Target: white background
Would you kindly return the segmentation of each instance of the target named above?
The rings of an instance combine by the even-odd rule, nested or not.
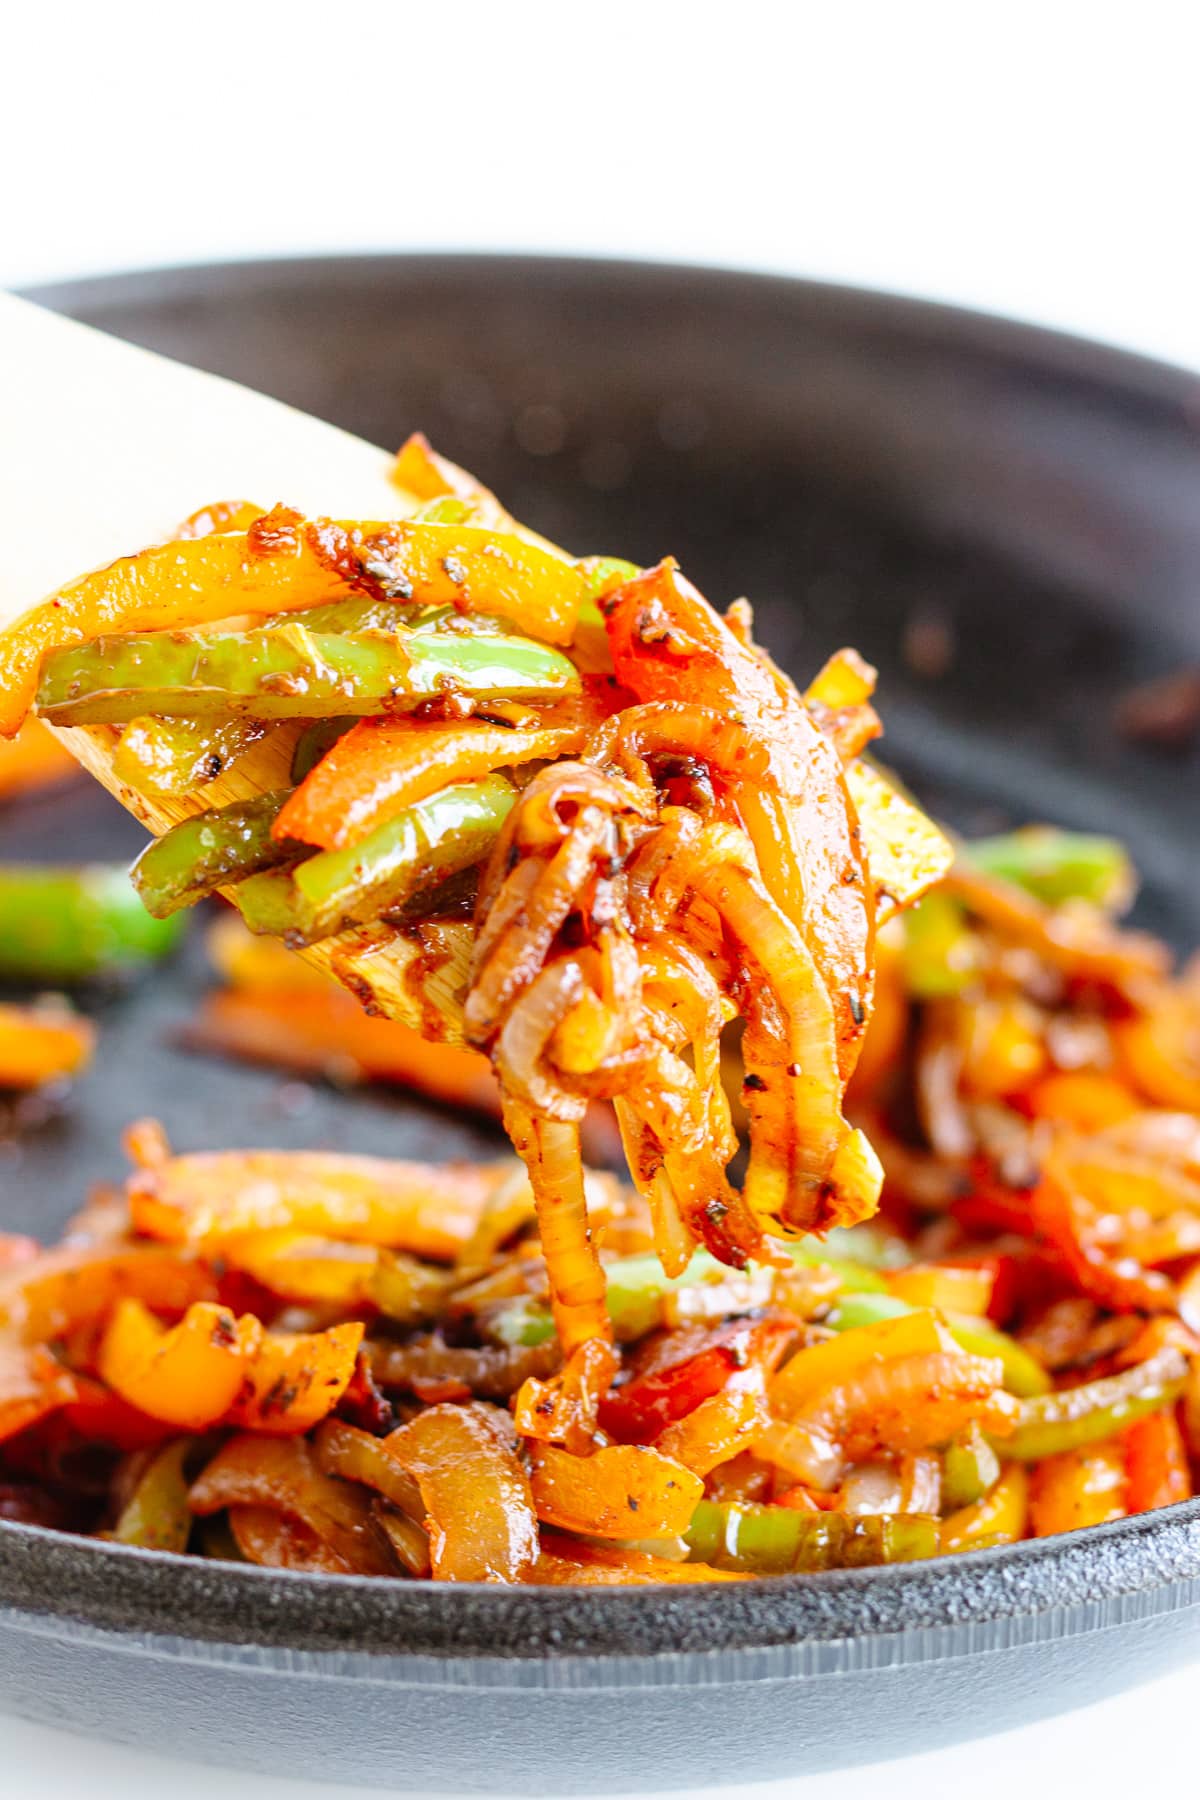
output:
[[[1200,368],[1197,13],[1193,4],[1011,3],[767,5],[741,0],[720,9],[699,3],[507,4],[231,4],[37,5],[32,0],[0,27],[0,287],[148,264],[312,251],[414,248],[541,249],[682,259],[804,273],[954,300],[1089,334]],[[1182,1757],[1195,1680],[1185,1672],[1141,1693],[965,1751],[945,1752],[876,1771],[768,1786],[762,1796],[855,1800],[886,1787],[895,1800],[969,1790],[974,1800],[1069,1791],[1084,1777],[1092,1800],[1138,1791]],[[213,1775],[5,1722],[0,1794],[95,1800],[211,1796]],[[290,1784],[220,1778],[222,1800],[282,1800]]]

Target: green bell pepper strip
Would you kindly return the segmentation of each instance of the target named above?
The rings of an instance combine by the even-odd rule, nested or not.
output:
[[[691,1560],[722,1568],[767,1575],[851,1567],[864,1567],[926,1559],[939,1554],[939,1521],[920,1514],[854,1516],[837,1513],[810,1513],[783,1506],[724,1504],[702,1499],[684,1536]]]
[[[1136,881],[1126,851],[1116,840],[1038,826],[960,844],[959,858],[981,872],[1010,882],[1050,906],[1081,898],[1110,912],[1122,911],[1132,898]],[[963,905],[953,896],[936,889],[904,914],[905,940],[902,963],[906,987],[913,998],[931,1000],[961,993],[975,977],[978,948]]]
[[[972,1355],[998,1359],[1003,1363],[1005,1388],[1019,1397],[1046,1395],[1051,1385],[1050,1378],[1040,1364],[1017,1342],[986,1319],[954,1313],[941,1315],[959,1347]],[[858,1293],[843,1297],[825,1323],[835,1330],[850,1330],[921,1310],[896,1296],[884,1293]]]
[[[181,822],[147,847],[134,864],[129,876],[146,910],[159,920],[198,901],[222,885],[238,883],[256,872],[311,853],[311,848],[292,841],[277,842],[271,835],[273,823],[292,789],[281,789],[206,812]]]
[[[289,872],[256,877],[237,891],[237,903],[250,930],[284,936],[293,948],[314,943],[356,924],[366,924],[408,901],[413,895],[480,861],[488,853],[516,797],[515,789],[503,776],[496,775],[446,788],[395,815],[353,846],[312,855]]]
[[[962,854],[978,871],[1012,882],[1052,907],[1073,899],[1084,899],[1108,911],[1122,910],[1132,898],[1135,882],[1132,866],[1123,845],[1107,837],[1075,833],[1046,826],[1032,826],[1006,834],[973,840],[963,847]]]
[[[1002,1458],[1033,1462],[1048,1456],[1074,1451],[1111,1437],[1137,1420],[1172,1405],[1182,1394],[1188,1374],[1187,1360],[1179,1350],[1167,1346],[1143,1363],[1097,1381],[1025,1399],[1013,1436],[996,1441]]]
[[[607,1305],[617,1338],[628,1343],[636,1340],[662,1323],[662,1302],[667,1295],[707,1282],[723,1282],[732,1272],[706,1251],[698,1248],[685,1270],[675,1278],[666,1276],[656,1255],[649,1253],[618,1259],[606,1265]],[[487,1335],[507,1345],[533,1347],[548,1341],[555,1333],[549,1305],[540,1299],[523,1296],[505,1303],[481,1323]],[[796,1242],[784,1246],[797,1263],[832,1267],[846,1292],[871,1293],[884,1290],[884,1280],[874,1270],[824,1255],[822,1245]],[[743,1274],[771,1273],[752,1264]]]
[[[123,731],[113,755],[113,769],[118,778],[139,793],[162,796],[183,796],[217,778],[240,760],[265,735],[266,726],[245,716],[199,720],[147,716],[133,719]]]
[[[594,604],[601,596],[635,578],[641,571],[637,565],[616,557],[602,556],[593,556],[578,560],[574,566],[584,578],[586,586],[586,603]]]
[[[974,977],[978,964],[976,939],[967,922],[964,909],[952,896],[935,889],[903,914],[904,938],[902,969],[906,990],[915,999],[930,1000],[954,995],[963,991]]]
[[[955,1510],[975,1503],[991,1489],[1000,1474],[1000,1460],[978,1426],[974,1425],[952,1441],[943,1452],[942,1467],[942,1500],[945,1510]]]
[[[109,1536],[113,1541],[181,1554],[186,1548],[193,1522],[188,1503],[189,1484],[183,1467],[193,1444],[190,1437],[171,1441],[156,1452],[140,1477]]]
[[[179,940],[182,922],[155,919],[131,887],[126,868],[96,864],[76,868],[30,865],[0,865],[0,977],[41,985],[68,986],[166,956]]]
[[[195,717],[232,713],[267,719],[406,711],[448,689],[469,694],[529,699],[578,691],[581,682],[572,661],[560,652],[514,635],[456,632],[315,632],[299,621],[269,629],[239,633],[150,633],[100,639],[50,655],[43,665],[36,706],[49,721],[65,725],[124,722],[144,714]]]
[[[445,494],[424,502],[410,517],[410,521],[415,523],[461,525],[469,522],[478,509],[473,501],[450,494]]]

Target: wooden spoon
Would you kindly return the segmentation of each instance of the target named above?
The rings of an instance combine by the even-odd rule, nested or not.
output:
[[[76,576],[171,535],[182,520],[202,506],[220,500],[246,500],[268,507],[279,501],[312,515],[389,519],[407,516],[419,502],[390,480],[390,455],[330,425],[243,387],[130,345],[11,296],[0,294],[0,392],[4,397],[0,490],[0,626]],[[469,929],[455,925],[401,933],[385,925],[349,932],[304,951],[306,959],[335,973],[366,1003],[433,1036],[458,1038],[469,948]],[[287,734],[273,735],[218,779],[184,799],[141,795],[120,782],[111,769],[117,729],[100,725],[56,732],[79,761],[156,835],[191,814],[285,784],[291,755]]]

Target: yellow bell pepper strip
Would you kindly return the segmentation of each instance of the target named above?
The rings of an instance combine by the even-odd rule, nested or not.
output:
[[[494,1407],[474,1402],[463,1405],[437,1405],[426,1409],[386,1438],[387,1451],[418,1484],[425,1512],[434,1580],[519,1582],[536,1562],[540,1546],[529,1478],[517,1456],[509,1416]]]
[[[953,852],[939,828],[889,780],[882,771],[863,758],[848,764],[844,777],[863,835],[875,899],[875,921],[878,928],[932,887],[943,877]]]
[[[1112,1521],[1126,1515],[1126,1467],[1121,1443],[1109,1440],[1045,1458],[1032,1470],[1030,1484],[1030,1523],[1034,1537],[1043,1537]]]
[[[0,1088],[28,1090],[77,1074],[91,1059],[95,1035],[91,1023],[62,1007],[42,1005],[23,1007],[0,1002]]]
[[[309,854],[305,845],[275,839],[271,829],[290,791],[285,789],[255,796],[185,819],[148,845],[131,868],[129,876],[143,909],[157,920],[195,904],[221,886],[241,882],[256,873]]]
[[[436,1261],[452,1262],[473,1233],[495,1187],[511,1173],[512,1163],[433,1166],[350,1154],[248,1150],[183,1155],[137,1170],[127,1184],[134,1228],[149,1237],[212,1248],[231,1238],[263,1230],[294,1230],[406,1251]]]
[[[180,939],[181,926],[152,918],[132,888],[125,868],[96,864],[79,867],[23,865],[0,866],[0,978],[67,987],[98,977],[128,971],[167,955]]]
[[[189,1486],[184,1466],[194,1447],[191,1437],[176,1438],[149,1454],[143,1454],[141,1471],[108,1536],[114,1541],[179,1554],[186,1549],[193,1523],[188,1497]]]
[[[249,1315],[238,1321],[228,1308],[204,1302],[193,1305],[178,1325],[165,1330],[139,1300],[126,1299],[115,1308],[101,1340],[97,1361],[101,1378],[124,1399],[144,1413],[185,1430],[200,1431],[226,1417],[242,1387],[248,1361],[263,1333],[258,1321]]]
[[[944,1506],[954,1509],[970,1506],[980,1500],[991,1490],[1000,1474],[1000,1464],[996,1453],[977,1424],[973,1422],[945,1448],[942,1460],[942,1494]]]
[[[264,1333],[247,1356],[244,1383],[226,1418],[229,1423],[263,1434],[305,1433],[334,1409],[351,1380],[364,1330],[362,1322],[346,1322],[317,1333]]]
[[[350,588],[391,599],[410,599],[502,616],[547,643],[570,643],[586,586],[572,566],[537,545],[477,527],[429,524],[368,526],[304,520],[282,507],[238,531],[161,544],[84,576],[37,605],[0,632],[0,735],[13,736],[30,708],[42,659],[49,653],[117,632],[147,632],[205,626],[237,615],[294,612],[338,598]]]
[[[987,1315],[995,1283],[995,1270],[984,1265],[916,1263],[887,1273],[888,1288],[896,1296],[917,1307],[931,1307],[948,1315],[965,1315],[982,1319]]]
[[[692,1560],[713,1566],[763,1575],[847,1567],[863,1567],[925,1559],[937,1555],[939,1544],[938,1521],[918,1514],[853,1516],[837,1513],[814,1513],[776,1505],[740,1505],[701,1500],[684,1534]]]
[[[436,1317],[453,1280],[445,1269],[375,1246],[285,1230],[257,1233],[222,1243],[221,1256],[228,1265],[247,1274],[271,1292],[296,1304],[337,1306],[348,1311],[376,1309],[397,1324],[416,1325]]]
[[[352,1572],[377,1575],[396,1574],[396,1565],[374,1522],[369,1498],[357,1485],[331,1478],[319,1466],[311,1444],[303,1436],[271,1437],[242,1432],[228,1439],[192,1485],[189,1497],[192,1513],[204,1518],[229,1508],[264,1508],[304,1525]]]
[[[1005,1466],[989,1491],[971,1504],[961,1506],[943,1518],[940,1529],[940,1548],[943,1553],[956,1553],[998,1543],[1016,1542],[1025,1536],[1028,1523],[1029,1495],[1029,1476],[1021,1464],[1013,1463]]]
[[[250,928],[284,936],[290,948],[315,943],[355,924],[366,924],[482,860],[489,852],[517,796],[512,784],[498,774],[479,781],[444,788],[377,826],[365,839],[339,850],[321,851],[300,862],[288,873],[278,872],[245,884],[236,895],[240,912]]]
[[[1005,1387],[1014,1394],[1023,1397],[1047,1393],[1051,1385],[1049,1376],[1033,1356],[1012,1338],[991,1324],[989,1320],[955,1313],[946,1315],[945,1323],[954,1342],[971,1356],[999,1358],[1003,1366]],[[911,1303],[893,1294],[845,1294],[825,1323],[838,1332],[847,1332],[888,1319],[897,1319],[914,1310]]]
[[[607,1539],[639,1539],[674,1536],[686,1531],[704,1491],[701,1477],[653,1449],[638,1445],[614,1445],[598,1448],[589,1456],[577,1456],[549,1444],[537,1444],[532,1451],[530,1483],[538,1517],[546,1524]]]
[[[232,769],[264,736],[267,726],[245,716],[199,720],[148,716],[133,719],[123,730],[112,755],[112,769],[117,778],[140,794],[171,797],[187,796]]]
[[[1023,1399],[1017,1427],[1002,1445],[1002,1455],[1024,1462],[1036,1462],[1045,1457],[1073,1452],[1113,1436],[1137,1420],[1170,1407],[1182,1395],[1188,1372],[1188,1361],[1181,1351],[1169,1345],[1142,1363],[1113,1375],[1069,1389]]]

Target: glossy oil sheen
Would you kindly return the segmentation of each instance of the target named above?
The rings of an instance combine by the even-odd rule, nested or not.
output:
[[[1200,940],[1197,747],[1170,758],[1130,745],[1113,729],[1113,708],[1130,684],[1200,659],[1200,383],[1182,374],[1096,347],[949,310],[783,280],[613,263],[417,257],[279,263],[103,279],[40,296],[90,322],[277,394],[384,444],[417,427],[496,488],[519,515],[575,548],[651,560],[669,549],[717,604],[749,593],[764,642],[798,676],[848,641],[880,666],[887,755],[937,811],[968,830],[1043,816],[1124,835],[1145,875],[1140,918],[1182,946]],[[1018,1724],[1132,1684],[1200,1649],[1200,1502],[1066,1538],[926,1565],[687,1590],[492,1590],[328,1579],[173,1560],[0,1523],[0,1704],[25,1715],[220,1763],[389,1786],[510,1792],[729,1783],[894,1755]],[[424,1157],[495,1152],[488,1129],[396,1096],[335,1094],[185,1056],[175,1041],[206,979],[196,939],[168,970],[102,1010],[104,1052],[63,1121],[48,1123],[0,1166],[0,1224],[50,1235],[93,1178],[119,1175],[118,1123],[156,1112],[179,1146],[317,1144]],[[0,855],[113,854],[138,847],[139,829],[93,788],[4,813]]]

